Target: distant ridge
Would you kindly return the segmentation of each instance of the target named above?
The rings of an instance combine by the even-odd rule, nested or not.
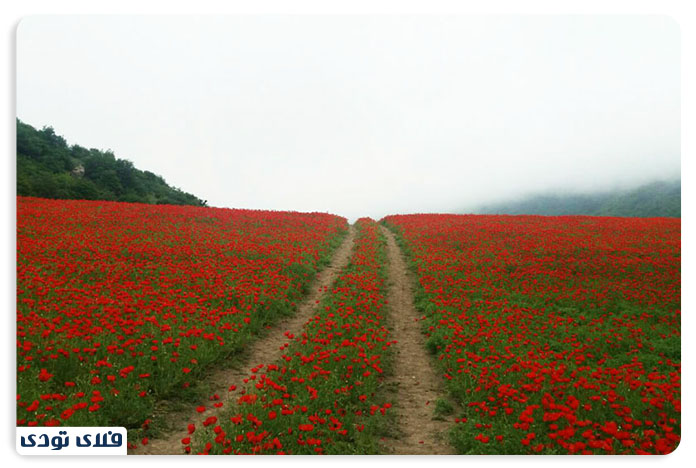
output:
[[[135,168],[130,161],[116,158],[112,152],[84,148],[78,145],[68,146],[64,138],[56,134],[51,126],[39,130],[17,119],[17,195],[57,199],[75,199],[106,200],[143,203],[206,206],[207,202],[177,188],[170,187],[161,176]]]
[[[681,217],[681,180],[675,181],[658,181],[628,190],[620,190],[589,194],[563,195],[545,194],[533,195],[517,201],[509,201],[482,206],[474,212],[481,214],[525,214],[554,216],[565,215],[613,216],[620,217]]]

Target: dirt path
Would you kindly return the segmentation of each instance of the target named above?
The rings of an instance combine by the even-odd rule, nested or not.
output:
[[[398,341],[394,363],[394,373],[386,384],[396,387],[395,407],[397,414],[397,422],[400,435],[398,439],[388,439],[384,441],[385,451],[394,454],[420,454],[424,455],[454,454],[453,448],[447,443],[446,431],[450,428],[450,422],[433,419],[436,400],[445,396],[440,376],[434,371],[431,358],[427,353],[418,320],[419,316],[413,304],[412,285],[401,251],[395,241],[394,236],[386,227],[380,226],[387,239],[388,270],[390,283],[388,297],[390,308],[391,337]]]
[[[300,305],[294,316],[280,322],[264,336],[250,344],[242,363],[237,368],[221,370],[208,378],[211,388],[210,395],[218,394],[223,405],[221,409],[212,408],[213,402],[206,400],[194,405],[190,409],[169,414],[167,420],[170,426],[178,429],[157,439],[151,439],[148,444],[128,452],[134,455],[176,455],[183,454],[181,439],[187,436],[186,425],[192,421],[199,428],[205,419],[225,409],[231,397],[238,397],[240,392],[246,385],[244,381],[251,375],[250,369],[256,365],[271,363],[280,358],[282,354],[280,347],[289,341],[285,334],[286,330],[297,335],[311,316],[322,296],[333,283],[342,269],[348,264],[354,243],[355,228],[351,225],[347,236],[342,245],[338,248],[330,265],[320,272],[309,295]],[[204,413],[198,413],[195,408],[200,404],[208,408]],[[230,385],[236,385],[236,391],[228,392]]]

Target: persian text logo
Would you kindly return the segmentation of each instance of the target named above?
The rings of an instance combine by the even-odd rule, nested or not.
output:
[[[127,431],[122,427],[16,427],[16,450],[21,455],[126,455]]]

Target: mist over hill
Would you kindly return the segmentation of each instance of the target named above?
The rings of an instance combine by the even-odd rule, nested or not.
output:
[[[681,180],[671,181],[657,181],[631,189],[619,190],[580,194],[556,194],[552,193],[531,195],[518,200],[512,200],[484,205],[472,211],[479,214],[525,214],[554,216],[565,215],[611,216],[624,217],[681,217]]]
[[[57,199],[76,199],[105,200],[143,203],[205,206],[207,202],[177,188],[169,186],[162,177],[149,171],[138,170],[129,160],[116,158],[112,152],[86,148],[76,145],[69,146],[64,138],[56,133],[50,126],[39,130],[17,119],[17,195]]]

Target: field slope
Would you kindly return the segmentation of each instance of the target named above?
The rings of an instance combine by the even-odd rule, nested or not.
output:
[[[398,234],[420,284],[415,303],[424,316],[423,330],[449,392],[462,408],[450,437],[459,454],[670,453],[680,441],[681,389],[680,271],[681,257],[680,223],[677,219],[447,215],[406,215],[386,217],[385,222]]]
[[[346,219],[327,214],[253,211],[165,205],[161,206],[95,201],[65,201],[19,197],[17,225],[17,425],[123,426],[130,430],[147,426],[159,401],[180,398],[206,376],[210,368],[236,355],[253,341],[265,327],[293,314],[319,270],[325,267],[347,231]]]

